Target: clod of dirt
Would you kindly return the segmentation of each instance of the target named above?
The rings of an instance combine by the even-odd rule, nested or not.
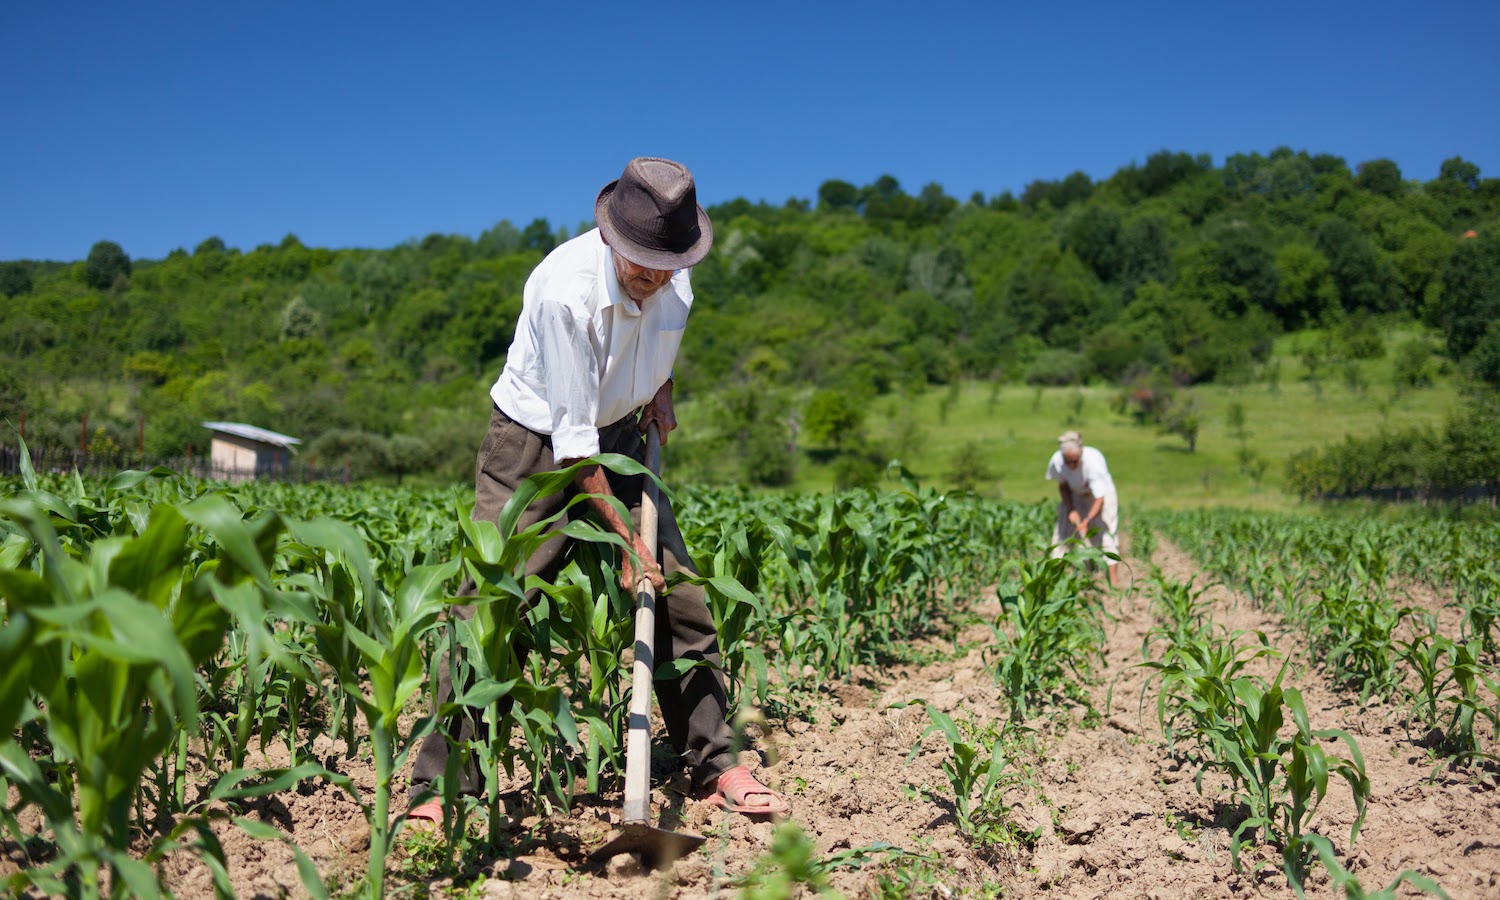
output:
[[[1098,831],[1101,825],[1098,815],[1070,815],[1064,817],[1058,825],[1058,830],[1062,835],[1066,843],[1071,844],[1087,843]]]

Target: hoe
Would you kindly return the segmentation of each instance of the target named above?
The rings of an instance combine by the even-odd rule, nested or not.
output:
[[[668,865],[698,848],[706,839],[695,834],[675,832],[653,826],[650,811],[650,715],[653,692],[655,613],[655,594],[651,581],[643,575],[637,582],[635,613],[635,646],[628,725],[625,785],[621,831],[607,843],[591,854],[593,860],[602,860],[623,853],[634,853],[648,870]],[[657,551],[657,484],[648,478],[642,497],[641,536],[654,559]],[[646,439],[646,463],[654,475],[659,470],[659,439],[655,422],[649,424]]]

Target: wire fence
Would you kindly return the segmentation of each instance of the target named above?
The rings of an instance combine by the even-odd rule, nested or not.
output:
[[[123,470],[148,470],[160,466],[182,474],[209,480],[235,482],[256,479],[280,480],[294,482],[319,482],[350,483],[354,476],[349,463],[330,466],[284,457],[249,467],[229,467],[217,464],[208,456],[152,457],[137,453],[117,452],[94,453],[59,447],[28,448],[32,467],[37,472],[68,474],[75,472],[88,477],[109,477]],[[15,447],[0,446],[0,476],[20,475],[21,470],[21,450]]]

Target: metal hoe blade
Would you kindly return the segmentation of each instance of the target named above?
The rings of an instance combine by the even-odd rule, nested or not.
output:
[[[637,854],[646,869],[657,869],[670,865],[677,860],[695,851],[706,841],[704,837],[689,833],[674,832],[654,827],[646,823],[635,822],[623,825],[619,833],[599,849],[590,854],[590,858],[597,861],[625,853]]]

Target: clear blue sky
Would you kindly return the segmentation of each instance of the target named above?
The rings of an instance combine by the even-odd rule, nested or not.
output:
[[[1282,146],[1359,161],[1390,157],[1408,179],[1430,180],[1446,157],[1464,156],[1489,177],[1500,176],[1500,2],[1122,2],[762,2],[751,4],[264,2],[16,2],[0,19],[0,259],[83,259],[95,240],[116,240],[133,259],[157,259],[215,235],[243,251],[295,234],[308,246],[385,248],[435,232],[476,236],[503,218],[522,228],[537,216],[572,229],[590,218],[593,195],[635,155],[663,155],[686,161],[698,178],[701,201],[815,199],[819,184],[834,177],[862,186],[889,172],[911,194],[936,181],[952,196],[991,195],[1080,170],[1099,180],[1161,149],[1225,156]]]

